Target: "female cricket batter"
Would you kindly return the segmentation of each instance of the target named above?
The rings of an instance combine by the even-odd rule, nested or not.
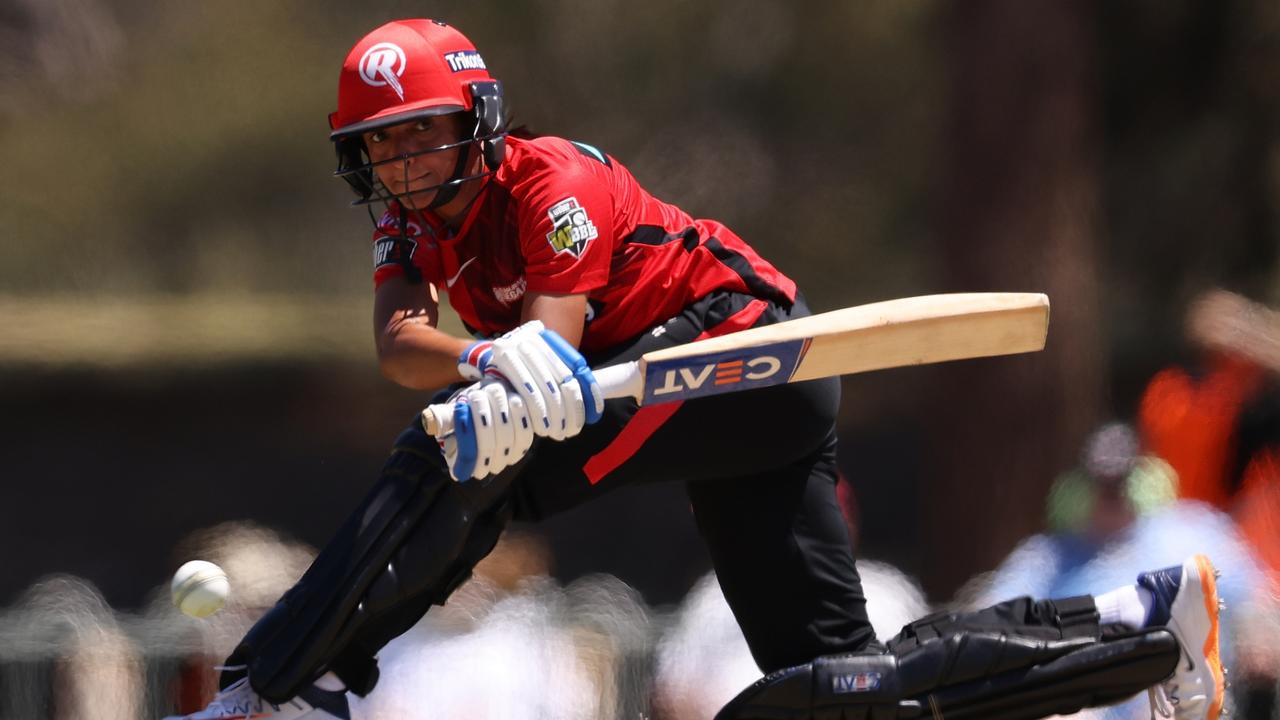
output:
[[[839,381],[828,379],[638,408],[632,399],[604,401],[589,368],[637,358],[648,351],[803,316],[809,312],[795,285],[722,223],[697,219],[647,193],[620,162],[591,146],[554,137],[512,137],[506,133],[502,92],[472,42],[438,20],[407,20],[385,24],[356,43],[341,69],[337,111],[329,117],[342,175],[363,203],[384,206],[373,237],[376,345],[382,373],[410,389],[441,389],[454,405],[457,431],[437,443],[416,421],[401,435],[372,491],[295,587],[249,632],[227,663],[220,695],[197,718],[348,718],[345,691],[368,694],[377,682],[376,652],[446,598],[492,548],[508,519],[538,520],[632,482],[683,482],[727,599],[761,669],[846,678],[781,703],[768,682],[756,689],[777,717],[810,717],[811,707],[895,703],[928,689],[972,678],[948,675],[926,677],[907,658],[946,659],[955,644],[929,641],[972,633],[971,649],[997,638],[1020,637],[1030,649],[1014,655],[993,645],[976,655],[985,663],[979,676],[1077,657],[1076,671],[1092,667],[1071,650],[1104,646],[1114,659],[1116,636],[1155,642],[1165,665],[1115,685],[1130,695],[1168,676],[1187,637],[1195,671],[1164,692],[1186,717],[1215,717],[1222,695],[1211,566],[1201,560],[1141,577],[1139,584],[1101,597],[1035,602],[1025,598],[972,615],[925,618],[885,646],[876,643],[836,497],[836,434]],[[437,329],[440,290],[476,339],[452,336]],[[1029,691],[1021,674],[1002,688],[1008,698]],[[1104,691],[1078,700],[1077,706],[1111,698]],[[1137,632],[1168,622],[1174,634]],[[742,702],[735,717],[753,717],[751,701]]]

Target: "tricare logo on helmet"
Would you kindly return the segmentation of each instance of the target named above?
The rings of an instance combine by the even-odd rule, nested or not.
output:
[[[456,72],[475,69],[486,70],[487,68],[480,54],[476,51],[461,51],[446,54],[445,59],[453,71]]]
[[[503,161],[506,130],[501,84],[489,74],[486,64],[472,42],[451,26],[435,20],[415,19],[389,22],[359,40],[345,59],[339,78],[337,110],[328,117],[338,160],[336,175],[343,178],[358,195],[353,204],[362,205],[380,202],[389,205],[410,195],[436,190],[430,209],[441,206],[456,196],[459,186],[491,174]],[[465,112],[470,128],[456,141],[372,163],[362,135],[414,120]],[[430,188],[395,193],[380,181],[374,168],[391,162],[408,164],[410,157],[461,148],[451,177]],[[485,162],[481,171],[466,175],[472,147],[478,147]]]

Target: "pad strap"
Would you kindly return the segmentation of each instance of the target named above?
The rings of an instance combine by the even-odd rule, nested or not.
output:
[[[1055,623],[1061,630],[1063,639],[1081,637],[1098,638],[1100,616],[1093,597],[1086,595],[1051,601],[1056,610]]]

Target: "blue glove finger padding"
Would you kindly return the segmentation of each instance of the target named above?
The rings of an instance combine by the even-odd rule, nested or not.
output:
[[[462,481],[469,479],[473,476],[478,455],[478,445],[470,406],[465,400],[454,403],[453,421],[454,425],[454,439],[457,446],[456,458],[452,469],[455,479]]]
[[[580,352],[554,331],[547,329],[542,329],[541,334],[546,343],[571,370],[583,393],[586,424],[592,424],[598,421],[602,414],[598,408],[603,404],[599,387],[589,366]]]

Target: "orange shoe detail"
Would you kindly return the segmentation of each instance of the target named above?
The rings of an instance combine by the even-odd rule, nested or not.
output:
[[[1225,695],[1225,685],[1220,656],[1219,631],[1219,603],[1216,585],[1216,570],[1206,555],[1196,555],[1194,559],[1199,573],[1206,610],[1210,619],[1210,630],[1205,640],[1203,652],[1214,678],[1215,690],[1214,699],[1206,714],[1206,720],[1217,720],[1221,713]]]

